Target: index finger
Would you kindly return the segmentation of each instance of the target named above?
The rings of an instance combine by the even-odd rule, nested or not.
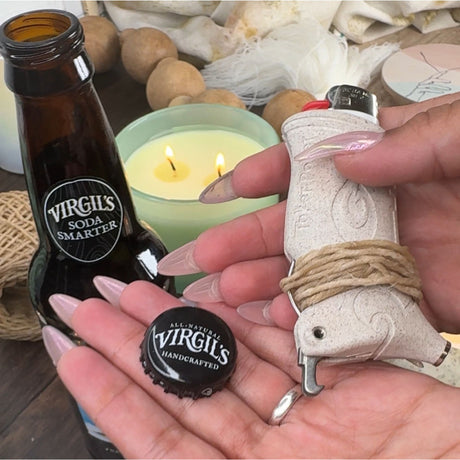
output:
[[[382,107],[379,111],[379,120],[381,127],[387,130],[396,128],[401,126],[418,114],[426,111],[432,108],[446,104],[450,104],[460,99],[460,92],[458,92],[422,101],[424,102],[413,103],[401,106],[389,107]]]
[[[460,133],[458,129],[458,121],[460,117],[460,99],[454,102],[433,107],[426,111],[422,111],[401,126],[386,131],[382,141],[370,148],[365,150],[335,157],[335,164],[340,173],[346,177],[360,184],[375,186],[383,186],[414,182],[418,183],[457,178],[460,174],[460,160],[457,153],[460,145]]]
[[[290,170],[290,163],[287,150],[285,144],[281,143],[268,148],[241,161],[235,168],[232,175],[232,186],[234,191],[237,196],[251,198],[271,195],[284,192],[287,190],[289,184]]]
[[[283,253],[285,201],[277,204],[238,218],[207,230],[200,235],[195,242],[192,257],[197,265],[202,271],[210,273],[222,271],[225,267],[238,262],[275,256]]]

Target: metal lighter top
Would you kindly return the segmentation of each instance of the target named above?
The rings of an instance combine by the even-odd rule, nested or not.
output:
[[[348,85],[338,85],[331,88],[327,93],[325,98],[329,101],[331,109],[340,110],[349,110],[361,112],[369,115],[376,119],[378,111],[378,105],[376,96],[368,91],[359,87]]]

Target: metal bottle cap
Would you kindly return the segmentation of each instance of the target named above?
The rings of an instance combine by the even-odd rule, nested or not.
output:
[[[330,103],[330,108],[342,110],[353,110],[365,113],[377,118],[378,105],[376,96],[368,91],[359,87],[348,85],[338,85],[331,88],[326,94],[326,98]]]
[[[149,374],[155,384],[161,385],[166,393],[173,393],[180,397],[190,397],[194,399],[211,396],[214,392],[222,389],[232,374],[235,368],[237,352],[235,339],[230,329],[222,319],[207,310],[195,307],[184,306],[168,310],[157,317],[147,329],[141,347],[141,354],[140,358],[145,373]]]

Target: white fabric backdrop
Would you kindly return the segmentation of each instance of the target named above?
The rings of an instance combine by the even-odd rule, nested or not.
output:
[[[363,43],[381,37],[413,24],[423,33],[458,25],[451,16],[451,9],[460,7],[460,1],[368,1],[332,0],[298,1],[282,0],[277,2],[265,1],[105,1],[106,10],[120,30],[127,28],[149,26],[160,28],[171,37],[182,52],[199,57],[206,61],[210,62],[233,53],[243,42],[249,38],[266,36],[269,32],[289,24],[313,18],[317,20],[326,30],[332,25],[349,39],[357,43]]]

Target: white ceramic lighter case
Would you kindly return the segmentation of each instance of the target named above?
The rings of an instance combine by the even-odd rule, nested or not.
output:
[[[338,173],[331,157],[314,160],[296,158],[311,146],[325,139],[350,131],[381,131],[374,116],[354,110],[321,109],[301,112],[289,118],[282,127],[283,137],[289,152],[291,163],[291,178],[287,201],[284,242],[286,255],[291,263],[308,252],[329,245],[349,241],[372,240],[387,240],[398,243],[398,236],[395,197],[392,188],[366,187],[346,179]],[[354,288],[308,307],[300,313],[294,329],[295,339],[299,355],[299,365],[303,367],[303,392],[308,395],[318,394],[322,388],[316,381],[316,364],[321,360],[330,364],[342,362],[403,358],[415,362],[426,362],[437,365],[441,364],[451,345],[429,324],[412,298],[387,285]],[[343,85],[344,90],[362,91],[359,96],[373,96],[359,88]]]

